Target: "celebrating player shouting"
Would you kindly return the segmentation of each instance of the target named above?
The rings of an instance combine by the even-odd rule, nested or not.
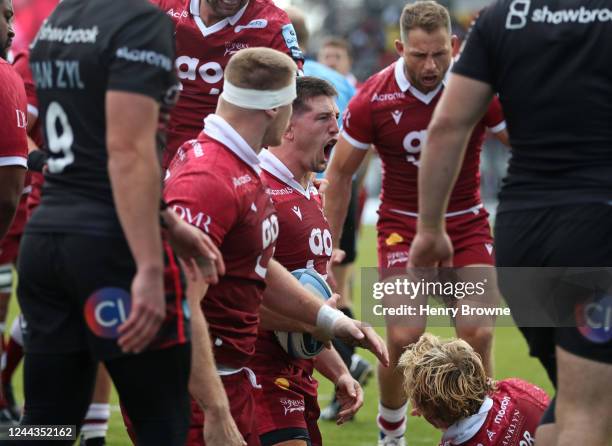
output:
[[[372,143],[378,151],[383,163],[383,187],[377,227],[379,267],[382,278],[387,275],[386,268],[404,266],[408,263],[410,247],[416,228],[416,218],[418,214],[417,181],[421,150],[427,138],[426,129],[444,87],[444,80],[451,61],[452,46],[457,40],[450,33],[450,18],[447,10],[435,2],[425,1],[405,6],[401,19],[401,40],[396,41],[396,48],[401,57],[393,64],[368,79],[350,103],[344,118],[343,130],[327,175],[330,182],[325,208],[335,242],[338,238],[350,194],[350,182]],[[499,104],[495,99],[484,118],[475,128],[471,136],[467,157],[455,188],[446,214],[449,233],[455,242],[454,266],[493,265],[493,243],[485,209],[480,201],[479,188],[479,154],[487,127],[506,140],[505,125]],[[378,420],[381,431],[381,445],[402,445],[405,428],[406,395],[397,391],[401,386],[401,376],[392,367],[379,369],[380,403]],[[416,341],[424,331],[425,321],[412,319],[410,327],[388,324],[387,339],[392,365],[396,365],[403,347]],[[487,372],[491,372],[490,350],[492,339],[492,327],[468,327],[457,318],[457,334],[470,342],[483,358]]]
[[[296,94],[295,82],[297,67],[288,56],[268,48],[245,49],[233,56],[226,69],[224,88],[216,113],[206,118],[204,130],[196,140],[190,141],[180,148],[169,170],[165,194],[168,203],[185,219],[209,234],[220,249],[227,267],[227,272],[217,285],[211,286],[202,301],[202,309],[210,328],[216,363],[231,405],[231,414],[248,444],[259,444],[253,428],[254,405],[253,388],[258,387],[254,373],[247,366],[254,352],[259,320],[258,312],[262,301],[270,310],[317,327],[328,336],[337,336],[365,345],[386,363],[387,355],[384,345],[372,329],[363,327],[338,311],[323,305],[321,300],[304,289],[290,273],[272,258],[279,231],[278,217],[260,175],[261,169],[257,154],[263,146],[278,145],[287,126]],[[197,405],[192,404],[193,415],[191,444],[202,444],[202,415]],[[206,396],[192,390],[194,396],[203,406],[206,415]]]
[[[325,277],[332,248],[331,235],[327,221],[323,214],[321,196],[310,181],[313,172],[321,172],[326,168],[328,157],[339,132],[337,123],[338,109],[334,100],[337,92],[327,81],[313,77],[299,77],[297,81],[297,97],[293,103],[293,115],[280,145],[260,152],[262,176],[267,184],[278,215],[279,231],[274,258],[289,270],[304,268],[313,269]],[[257,429],[262,446],[270,446],[292,441],[294,445],[321,445],[322,441],[317,422],[320,412],[317,401],[317,382],[312,376],[314,366],[334,383],[341,403],[339,422],[351,417],[362,404],[362,391],[335,349],[323,350],[314,360],[292,358],[281,348],[272,331],[264,330],[264,325],[273,328],[278,319],[266,312],[262,312],[262,320],[256,346],[256,352],[250,364],[263,388],[256,396]]]
[[[268,47],[287,53],[301,66],[302,57],[293,28],[285,12],[270,0],[150,0],[170,16],[175,23],[176,55],[176,66],[182,86],[181,95],[171,114],[167,130],[167,148],[163,160],[163,166],[167,167],[181,144],[188,140],[196,138],[203,128],[203,119],[214,112],[223,88],[224,70],[231,57],[238,51],[249,47]]]

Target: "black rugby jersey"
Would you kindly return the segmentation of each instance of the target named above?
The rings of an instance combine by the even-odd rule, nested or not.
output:
[[[42,26],[32,46],[30,62],[40,104],[40,119],[50,155],[41,204],[32,217],[27,230],[31,232],[52,232],[115,236],[123,236],[114,205],[107,167],[105,108],[105,94],[110,90],[130,92],[148,96],[161,103],[167,99],[175,84],[173,26],[169,17],[145,0],[63,0]]]
[[[612,61],[612,3],[608,0],[500,0],[484,9],[473,25],[459,61],[453,65],[453,72],[490,84],[499,95],[507,123],[512,150],[508,173],[502,186],[499,211],[584,203],[612,203]]]

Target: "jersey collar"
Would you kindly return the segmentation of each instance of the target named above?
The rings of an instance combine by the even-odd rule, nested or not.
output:
[[[190,0],[190,12],[204,37],[206,37],[225,28],[228,24],[232,26],[240,20],[249,4],[249,2],[234,15],[226,18],[214,24],[209,27],[205,25],[200,16],[200,2],[206,0]]]
[[[285,164],[281,160],[268,150],[265,149],[260,152],[259,157],[261,164],[261,168],[276,177],[287,185],[291,187],[310,200],[310,191],[312,184],[310,181],[305,190],[302,186],[295,178],[293,174]]]
[[[440,85],[430,92],[426,94],[423,93],[411,85],[405,74],[404,68],[405,64],[403,57],[400,57],[395,64],[394,71],[395,77],[397,84],[402,91],[403,92],[409,91],[415,97],[422,102],[428,105],[436,96],[441,90],[443,85],[446,86],[448,71]]]
[[[476,435],[485,423],[489,411],[493,405],[493,399],[486,397],[477,414],[471,416],[458,421],[449,427],[443,435],[441,444],[459,445],[466,442]]]
[[[204,120],[204,133],[211,138],[221,143],[231,151],[258,174],[261,172],[260,161],[257,155],[254,151],[239,133],[226,121],[221,117],[215,114],[210,114]]]

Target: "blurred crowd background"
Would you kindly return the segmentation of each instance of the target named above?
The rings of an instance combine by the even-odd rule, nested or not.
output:
[[[280,7],[295,6],[304,11],[308,28],[310,32],[310,39],[306,51],[307,57],[316,59],[322,43],[329,37],[340,37],[349,43],[352,65],[350,70],[358,84],[383,67],[391,63],[398,57],[394,48],[394,41],[399,38],[399,18],[403,7],[412,1],[400,0],[274,0]],[[16,37],[12,47],[17,51],[26,48],[34,37],[41,23],[57,4],[59,0],[14,0]],[[506,168],[508,150],[495,141],[489,139],[484,147],[481,168],[482,195],[488,210],[494,215],[497,192]],[[490,3],[492,0],[437,0],[442,4],[449,8],[453,22],[453,31],[461,40],[465,37],[471,22],[480,9]],[[365,223],[374,224],[377,216],[374,211],[378,206],[377,199],[380,188],[380,163],[375,155],[371,162],[366,181],[368,200],[364,215]]]

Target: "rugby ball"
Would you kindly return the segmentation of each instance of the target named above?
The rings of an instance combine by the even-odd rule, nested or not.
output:
[[[315,339],[309,333],[275,331],[276,337],[281,346],[291,357],[299,359],[309,359],[314,357],[320,353],[324,347],[323,343]],[[324,301],[332,297],[332,291],[322,276],[313,269],[300,269],[292,271],[292,275],[302,284],[302,286],[314,294],[320,296]]]

